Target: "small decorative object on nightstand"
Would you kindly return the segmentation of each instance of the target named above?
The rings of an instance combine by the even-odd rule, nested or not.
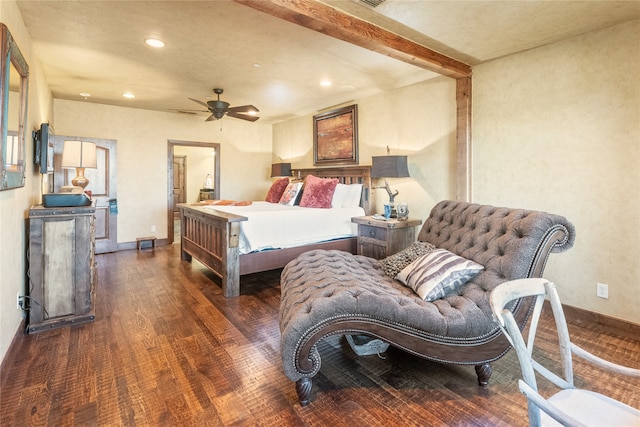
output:
[[[213,189],[204,188],[200,190],[199,195],[199,201],[208,200],[214,200],[215,198],[215,193],[214,189]]]
[[[382,259],[404,249],[414,242],[416,238],[415,228],[423,222],[418,219],[409,219],[402,221],[395,219],[382,220],[374,219],[373,216],[353,217],[352,222],[358,224],[358,233],[357,240],[358,254],[377,259]]]
[[[408,218],[409,212],[408,205],[405,203],[401,203],[397,205],[397,214],[398,220],[402,221],[406,221]]]

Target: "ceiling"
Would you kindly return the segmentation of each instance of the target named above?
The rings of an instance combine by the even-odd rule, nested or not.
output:
[[[342,41],[229,0],[207,1],[30,1],[17,1],[53,96],[57,98],[161,111],[201,108],[189,99],[215,99],[213,88],[224,88],[221,98],[233,106],[252,104],[260,109],[261,123],[273,123],[328,109],[333,106],[432,78],[438,75],[414,65]],[[462,1],[386,0],[375,8],[356,0],[326,0],[325,3],[469,65],[473,65],[631,20],[640,19],[640,1]],[[161,49],[149,48],[143,41],[149,37],[161,38],[167,45]],[[323,78],[333,81],[330,87],[319,86]],[[134,93],[135,99],[123,99],[124,92]],[[79,93],[90,93],[86,99]],[[202,113],[202,121],[210,115]]]

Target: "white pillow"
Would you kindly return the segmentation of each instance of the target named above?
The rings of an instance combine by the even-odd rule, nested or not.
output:
[[[292,182],[287,185],[279,201],[280,204],[286,205],[293,206],[299,193],[302,188],[303,184],[302,182]]]
[[[485,267],[475,262],[464,258],[444,249],[436,249],[421,256],[403,269],[395,278],[415,291],[424,301],[433,301],[442,297],[451,292],[477,275]]]
[[[334,192],[332,200],[332,208],[345,208],[358,207],[360,206],[362,189],[362,184],[344,184],[338,183]]]

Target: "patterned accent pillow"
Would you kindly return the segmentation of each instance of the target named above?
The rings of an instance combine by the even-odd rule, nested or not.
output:
[[[386,275],[395,279],[399,272],[416,259],[421,256],[435,249],[435,246],[430,243],[418,241],[413,243],[405,249],[380,261],[381,267]]]
[[[300,191],[302,187],[302,182],[293,182],[288,184],[283,193],[279,201],[280,204],[293,206],[297,196]]]
[[[416,259],[416,260],[402,270],[395,278],[414,290],[424,301],[433,301],[443,297],[477,275],[484,267],[479,264],[443,249],[436,249]]]
[[[273,182],[264,200],[271,203],[279,203],[280,199],[282,195],[289,183],[289,178],[285,177],[276,180]]]
[[[305,179],[304,186],[304,191],[300,203],[300,207],[327,208],[331,208],[332,199],[338,182],[338,178],[319,178],[309,174]]]

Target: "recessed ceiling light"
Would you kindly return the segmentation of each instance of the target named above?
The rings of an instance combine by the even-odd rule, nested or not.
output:
[[[83,92],[78,94],[83,97],[85,99],[86,99],[92,95],[89,93]]]
[[[254,63],[253,66],[255,68],[260,68],[261,66],[261,64],[259,63]]]
[[[129,92],[125,93],[122,96],[126,98],[131,99],[135,98],[135,95],[131,93],[127,93]]]
[[[326,87],[331,86],[332,84],[332,82],[328,80],[322,80],[320,83],[321,86]]]
[[[158,39],[152,38],[148,38],[144,40],[146,44],[152,47],[159,48],[165,47],[165,43],[162,41]]]

